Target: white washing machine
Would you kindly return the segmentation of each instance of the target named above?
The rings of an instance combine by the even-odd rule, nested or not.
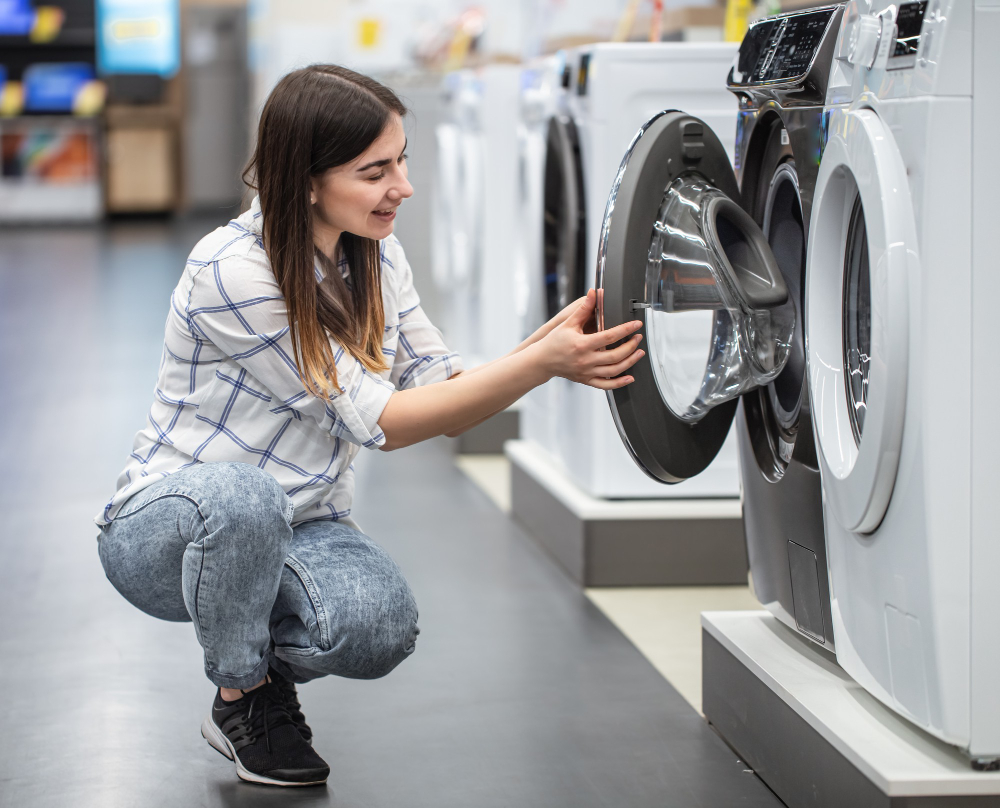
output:
[[[448,260],[451,272],[443,273],[449,310],[444,327],[454,335],[455,348],[464,354],[470,366],[498,358],[517,345],[519,329],[511,245],[517,234],[517,134],[520,76],[518,65],[496,64],[450,74],[445,80],[446,103],[450,114],[438,132],[441,190],[446,194],[444,182],[453,181],[458,184],[457,206],[441,198],[441,218],[453,227]],[[443,245],[450,241],[441,236],[435,240]]]
[[[546,296],[547,287],[543,267],[544,228],[543,223],[544,205],[546,142],[549,122],[553,117],[566,114],[566,53],[561,51],[556,54],[540,58],[526,65],[521,76],[520,113],[518,127],[518,187],[517,216],[519,237],[515,246],[515,295],[519,325],[518,339],[524,340],[549,318]],[[556,453],[557,413],[553,400],[555,385],[545,384],[529,392],[521,401],[520,437],[536,442],[551,453]]]
[[[869,692],[925,730],[967,751],[977,767],[996,766],[1000,753],[1000,529],[1000,420],[996,415],[1000,378],[996,371],[995,310],[1000,291],[995,242],[1000,167],[995,146],[1000,117],[996,77],[1000,68],[1000,5],[994,0],[931,0],[927,2],[853,2],[847,5],[829,97],[828,137],[819,171],[812,214],[806,292],[808,368],[823,487],[834,632],[839,663]]]
[[[601,44],[569,52],[570,78],[568,114],[550,119],[546,163],[544,272],[549,281],[548,306],[550,315],[594,284],[601,220],[623,156],[639,127],[663,109],[686,109],[706,123],[721,138],[728,161],[733,157],[738,103],[726,88],[726,78],[736,52],[735,44],[709,43]],[[706,472],[677,486],[665,487],[642,471],[628,454],[609,416],[604,392],[557,379],[551,381],[555,454],[571,479],[590,495],[601,498],[691,498],[740,496],[736,438],[731,436]]]
[[[442,84],[444,114],[436,129],[437,159],[433,200],[434,209],[433,228],[434,270],[433,275],[443,307],[440,326],[449,345],[471,361],[479,354],[476,331],[479,290],[476,268],[481,251],[481,229],[479,217],[483,195],[482,156],[482,140],[477,131],[475,110],[476,98],[473,71],[461,70],[446,75]]]
[[[566,112],[566,92],[562,85],[566,63],[565,51],[534,60],[522,69],[518,127],[517,217],[519,238],[516,243],[515,272],[516,305],[520,323],[519,334],[521,340],[531,335],[548,317],[545,296],[546,285],[542,268],[543,236],[543,202],[547,128],[550,118]]]

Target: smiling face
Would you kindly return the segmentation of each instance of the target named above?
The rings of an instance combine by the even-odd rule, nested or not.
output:
[[[408,181],[405,155],[406,137],[401,117],[394,113],[384,131],[362,155],[350,162],[330,169],[321,175],[311,179],[310,201],[312,205],[314,239],[318,247],[330,258],[342,231],[375,240],[384,239],[392,233],[396,210],[403,200],[414,192]]]

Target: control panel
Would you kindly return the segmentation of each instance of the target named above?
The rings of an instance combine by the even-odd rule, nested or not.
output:
[[[812,64],[836,11],[835,7],[784,15],[761,20],[750,28],[741,44],[736,67],[731,74],[730,85],[735,86],[750,86],[776,83],[790,83],[804,78]]]
[[[899,69],[907,67],[911,67],[915,64],[917,52],[919,47],[924,17],[928,4],[927,0],[900,3],[896,17],[896,36],[893,51],[888,61],[888,69]]]

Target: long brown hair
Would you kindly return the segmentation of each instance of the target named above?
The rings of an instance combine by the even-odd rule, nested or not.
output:
[[[242,177],[249,187],[258,191],[263,219],[263,242],[272,270],[286,302],[295,359],[301,379],[309,392],[329,402],[338,387],[335,360],[329,338],[333,338],[368,370],[379,373],[388,367],[382,351],[384,319],[381,291],[380,242],[346,232],[339,237],[339,255],[350,267],[350,287],[337,267],[314,247],[309,180],[357,158],[385,131],[393,113],[403,116],[408,110],[390,89],[370,78],[337,65],[313,65],[285,75],[273,89],[263,109],[258,128],[256,149]],[[318,259],[326,274],[323,282],[317,283],[313,263]]]

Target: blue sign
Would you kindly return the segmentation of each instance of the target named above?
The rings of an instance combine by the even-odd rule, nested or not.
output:
[[[33,25],[34,13],[28,0],[0,0],[0,35],[25,36],[29,34]]]
[[[95,78],[94,69],[86,63],[40,63],[32,65],[25,70],[23,75],[24,93],[24,107],[26,111],[33,112],[59,113],[72,112],[77,95],[83,86]]]
[[[176,74],[180,65],[180,16],[178,0],[97,0],[98,47],[97,51],[99,71],[103,74],[153,74],[168,78]]]

